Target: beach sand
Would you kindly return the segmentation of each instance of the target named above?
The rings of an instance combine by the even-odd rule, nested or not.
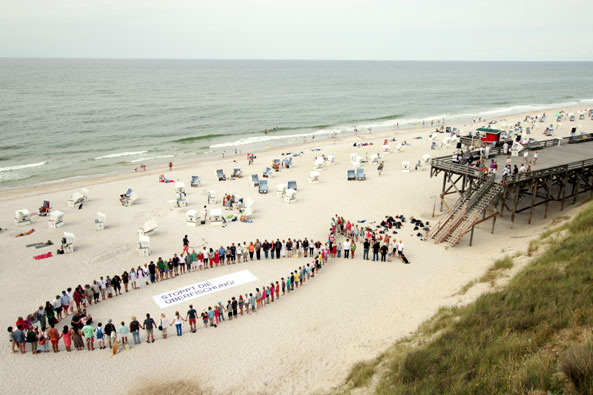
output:
[[[435,222],[440,214],[437,197],[436,218],[432,218],[433,204],[442,187],[442,177],[431,178],[429,169],[401,173],[401,161],[417,162],[426,152],[434,156],[450,155],[454,148],[431,150],[428,136],[434,128],[421,128],[319,141],[256,153],[255,165],[249,166],[244,155],[177,166],[170,172],[164,168],[142,173],[115,175],[4,191],[0,191],[0,227],[0,247],[4,252],[0,271],[2,299],[5,303],[0,318],[6,327],[68,287],[91,282],[101,276],[117,274],[155,259],[181,253],[181,240],[186,233],[196,250],[245,241],[297,238],[326,240],[332,215],[338,214],[350,220],[380,221],[386,215],[400,214]],[[318,277],[255,314],[205,330],[198,319],[198,333],[190,334],[186,325],[183,337],[176,337],[171,327],[168,339],[133,347],[112,358],[107,351],[65,353],[40,355],[12,355],[7,345],[0,363],[5,393],[64,393],[64,385],[81,389],[87,394],[126,393],[145,385],[191,380],[213,393],[271,393],[293,394],[325,392],[342,383],[354,362],[375,357],[396,340],[411,333],[443,305],[464,304],[477,296],[471,292],[464,296],[454,295],[462,286],[484,273],[496,258],[523,250],[557,216],[576,211],[573,205],[561,213],[554,203],[546,221],[536,208],[533,223],[527,226],[527,215],[519,215],[511,229],[509,217],[498,218],[494,235],[490,234],[491,221],[478,225],[473,247],[468,247],[468,235],[453,249],[420,240],[407,222],[396,237],[404,241],[411,265],[362,261],[362,242],[358,242],[357,260],[331,259]],[[184,315],[190,302],[200,310],[278,280],[309,260],[303,258],[249,262],[188,274],[145,287],[89,308],[96,323],[112,318],[116,325],[134,315],[141,319],[148,311],[155,318],[162,312],[151,296],[177,288],[241,270],[250,270],[259,280],[162,310],[170,319],[177,309]],[[195,228],[186,226],[185,211],[192,208],[200,211],[207,202],[207,190],[216,190],[220,202],[223,193],[231,193],[255,200],[253,223],[230,222],[225,228],[206,225]],[[381,151],[384,138],[394,138],[411,144],[384,156],[385,169],[379,178],[375,164],[365,165],[367,181],[346,181],[350,153],[370,155]],[[34,213],[44,200],[50,200],[54,208],[65,212],[63,228],[49,230],[46,218],[39,218],[30,226],[17,228],[12,222],[15,210],[26,208]],[[260,195],[251,184],[249,174],[259,173],[283,152],[303,152],[293,167],[273,174],[267,195]],[[29,249],[24,245],[49,240],[58,245],[64,231],[75,233],[75,252],[38,261],[31,257],[57,248]],[[151,240],[151,257],[138,256],[138,227],[153,217],[159,225]],[[307,182],[316,155],[335,154],[337,164],[323,168],[319,185]],[[176,208],[174,184],[157,183],[160,173],[186,184],[188,208]],[[298,186],[297,203],[287,204],[275,194],[276,184],[296,179]],[[89,201],[80,209],[66,206],[70,194],[82,187],[89,188]],[[221,167],[229,177],[233,167],[240,167],[246,177],[232,181],[218,182],[214,171]],[[138,201],[131,207],[122,207],[117,198],[130,186],[138,193]],[[591,120],[564,122],[556,137],[567,136],[571,127],[580,124],[584,130],[593,131]],[[105,231],[95,231],[94,221],[98,210],[108,215]],[[530,136],[542,141],[544,125],[540,122]],[[525,113],[504,117],[503,124],[525,119]],[[198,188],[190,188],[191,175],[199,175],[203,184]],[[35,227],[34,234],[16,239],[14,235]],[[353,148],[353,142],[373,142],[373,146]],[[458,126],[464,132],[481,124]],[[449,204],[457,198],[448,196]]]

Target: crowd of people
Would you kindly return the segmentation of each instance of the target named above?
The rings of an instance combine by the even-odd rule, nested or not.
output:
[[[216,328],[220,323],[252,314],[294,291],[316,275],[331,258],[354,259],[359,239],[363,244],[363,259],[369,259],[369,250],[373,250],[373,261],[384,261],[388,250],[406,263],[403,241],[391,240],[388,231],[393,227],[399,229],[405,220],[404,216],[389,217],[376,229],[346,221],[343,217],[335,216],[332,220],[327,242],[307,238],[270,241],[243,242],[216,249],[204,246],[198,253],[193,248],[190,253],[190,243],[187,234],[183,239],[183,248],[180,254],[175,253],[171,258],[157,260],[112,276],[103,276],[89,284],[61,291],[53,301],[47,301],[33,313],[18,318],[14,327],[8,328],[13,353],[26,353],[27,343],[32,354],[52,351],[59,352],[61,342],[68,353],[73,347],[77,350],[111,349],[117,342],[127,349],[130,335],[133,344],[141,344],[140,330],[145,331],[145,341],[151,343],[155,341],[155,330],[159,331],[163,339],[167,338],[169,328],[175,326],[177,336],[182,336],[184,323],[188,323],[190,332],[195,333],[197,329],[197,321],[201,319],[205,328]],[[144,286],[199,270],[207,270],[222,266],[257,260],[278,259],[282,258],[311,258],[310,262],[299,266],[284,277],[257,288],[253,292],[232,296],[225,304],[221,301],[214,305],[203,308],[201,313],[190,304],[185,316],[178,311],[170,319],[163,312],[156,318],[147,313],[143,321],[132,315],[128,322],[122,321],[117,325],[109,318],[104,326],[102,322],[95,323],[87,307],[103,302]],[[346,239],[338,243],[338,235]],[[70,316],[69,325],[63,323]]]

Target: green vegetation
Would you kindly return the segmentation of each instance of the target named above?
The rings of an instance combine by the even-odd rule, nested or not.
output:
[[[350,375],[350,381],[340,392],[374,383],[372,388],[377,394],[444,393],[466,394],[503,393],[580,393],[593,394],[593,231],[593,204],[589,204],[573,221],[544,233],[538,242],[538,247],[548,247],[535,258],[502,289],[482,295],[473,303],[465,307],[441,309],[432,319],[422,325],[415,335],[394,345],[376,360],[361,364],[354,368],[363,370],[359,379],[355,372]],[[513,263],[509,256],[495,263],[481,281],[511,267]],[[375,371],[377,378],[367,377]]]
[[[367,386],[370,380],[376,372],[376,366],[378,362],[378,358],[377,360],[365,361],[355,364],[351,370],[347,380],[352,383],[354,387],[362,387]]]
[[[513,267],[513,262],[511,257],[505,256],[504,258],[496,261],[488,270],[478,281],[482,283],[489,283],[487,282],[493,283],[496,278],[500,275],[502,271],[509,269]]]
[[[469,289],[478,283],[489,283],[494,284],[494,281],[501,275],[503,271],[507,270],[513,267],[514,264],[511,257],[505,256],[504,258],[498,260],[489,268],[487,272],[478,279],[477,280],[473,280],[464,285],[456,295],[465,295]],[[523,254],[519,252],[512,257],[517,258]]]

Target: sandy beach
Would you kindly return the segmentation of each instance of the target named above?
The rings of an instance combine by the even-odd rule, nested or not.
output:
[[[454,147],[431,150],[429,136],[435,128],[419,128],[336,138],[257,152],[254,165],[248,165],[245,154],[190,163],[175,163],[172,172],[164,166],[141,171],[0,191],[0,247],[4,252],[4,263],[0,269],[2,299],[7,301],[0,315],[5,328],[68,287],[89,283],[101,276],[119,274],[125,270],[181,252],[183,235],[187,234],[192,248],[212,247],[268,239],[306,238],[326,241],[331,217],[337,214],[349,220],[371,223],[397,213],[435,223],[440,215],[438,196],[442,185],[442,177],[430,177],[429,165],[422,171],[401,172],[401,161],[417,162],[427,153],[434,157],[452,154]],[[321,394],[342,383],[354,363],[377,356],[398,338],[408,335],[442,306],[468,303],[477,296],[477,292],[455,295],[462,286],[484,273],[495,259],[521,251],[557,216],[574,214],[578,206],[569,205],[562,213],[555,202],[546,221],[537,207],[531,224],[520,214],[511,228],[509,217],[498,218],[494,235],[490,234],[491,222],[478,225],[471,248],[467,236],[453,249],[419,239],[408,222],[395,236],[404,241],[410,266],[396,261],[384,263],[362,261],[362,242],[358,243],[356,259],[331,259],[315,279],[253,315],[205,329],[198,320],[198,333],[189,333],[187,325],[181,338],[169,330],[170,338],[136,346],[113,357],[105,350],[64,352],[34,355],[11,354],[7,341],[0,366],[5,373],[3,386],[6,393],[36,393],[44,383],[43,394],[64,393],[61,377],[67,376],[71,387],[84,388],[87,394],[111,393],[123,394],[153,383],[192,380],[211,393]],[[88,308],[95,322],[129,322],[132,315],[143,317],[147,312],[156,317],[163,311],[170,319],[178,309],[184,317],[190,302],[200,310],[279,279],[310,260],[310,258],[255,261],[196,272],[153,284]],[[259,280],[164,309],[159,308],[151,296],[191,284],[240,271],[249,270]],[[232,222],[223,227],[208,224],[196,227],[186,226],[185,211],[220,207],[224,192],[254,200],[253,223]],[[365,157],[382,151],[383,140],[388,139],[393,149],[397,142],[407,142],[400,151],[384,154],[385,169],[379,177],[376,163],[364,165],[367,181],[347,181],[351,152]],[[43,200],[51,201],[53,208],[64,212],[64,227],[49,229],[46,216],[34,220],[30,226],[17,227],[12,221],[15,210],[26,208],[35,213]],[[249,178],[288,153],[303,153],[294,157],[295,167],[274,172],[269,181],[269,194],[259,194]],[[138,228],[152,218],[159,224],[151,239],[151,257],[138,255]],[[307,182],[316,156],[335,154],[335,165],[324,165],[318,185]],[[176,207],[174,184],[158,183],[159,174],[186,184],[188,207]],[[286,204],[276,193],[276,185],[295,179],[298,189],[295,204]],[[593,132],[593,121],[587,120],[564,121],[553,137],[565,137],[577,123],[584,131]],[[56,256],[55,251],[64,231],[75,233],[74,253]],[[69,196],[83,187],[89,190],[87,203],[80,209],[67,206]],[[117,197],[132,187],[139,197],[132,207],[123,207]],[[228,177],[237,166],[245,176],[237,180],[217,181],[215,171],[222,168]],[[506,116],[493,125],[514,123],[541,112]],[[556,119],[538,124],[530,136],[538,140],[548,139],[542,130]],[[105,231],[96,231],[94,221],[98,211],[107,214]],[[26,248],[26,244],[53,240],[54,246],[40,249]],[[483,121],[459,126],[462,133],[487,124]],[[218,204],[207,203],[207,190],[217,191]],[[196,188],[189,187],[192,175],[199,175],[203,185]],[[545,110],[549,115],[561,110],[576,113],[585,107]],[[52,251],[52,258],[34,260],[32,256]],[[34,228],[36,232],[16,239],[16,234]],[[373,145],[354,148],[352,144],[362,142]],[[447,201],[452,204],[457,197],[450,195]],[[70,318],[57,326],[70,325]],[[432,217],[436,197],[436,216]]]

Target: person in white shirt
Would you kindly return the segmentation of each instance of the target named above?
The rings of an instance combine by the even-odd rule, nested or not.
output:
[[[99,285],[100,287],[101,294],[102,300],[105,300],[106,285],[105,281],[103,277],[100,277]]]
[[[73,313],[74,311],[74,300],[72,288],[68,288],[67,291],[68,292],[69,304],[70,311]]]
[[[203,209],[203,221],[206,222],[208,218],[208,210],[206,204]]]
[[[141,288],[143,284],[144,274],[144,273],[141,267],[139,265],[138,268],[136,270],[137,284],[137,288]]]
[[[346,239],[346,241],[344,241],[343,246],[344,254],[344,258],[347,259],[349,258],[349,255],[351,244],[349,240],[350,239]]]
[[[400,240],[397,246],[398,254],[401,260],[401,255],[403,254],[404,246],[403,240]]]
[[[390,245],[392,249],[392,253],[393,257],[396,257],[397,255],[397,244],[398,244],[396,239],[395,239],[391,241]]]
[[[185,320],[185,319],[181,317],[178,311],[177,311],[174,316],[173,320],[170,324],[170,326],[175,325],[177,334],[177,336],[181,336],[182,334],[182,325]]]
[[[162,313],[160,318],[158,327],[161,330],[162,338],[165,339],[167,338],[167,329],[170,325],[169,321],[166,317],[164,313]]]
[[[241,263],[242,258],[243,254],[243,250],[241,245],[242,244],[238,243],[236,249],[236,254],[238,261],[238,263]]]

